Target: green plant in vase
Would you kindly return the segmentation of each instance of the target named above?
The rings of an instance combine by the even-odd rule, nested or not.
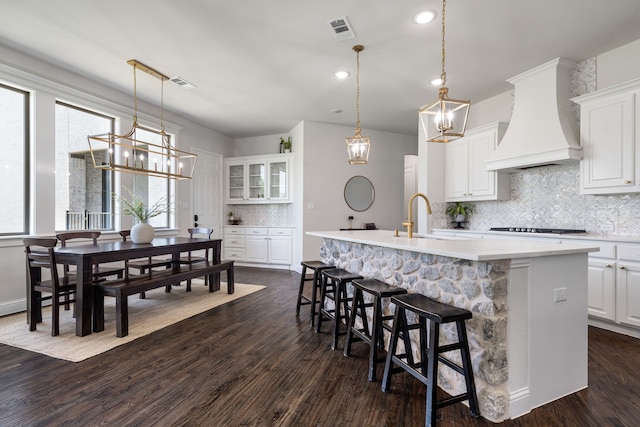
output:
[[[123,193],[127,193],[129,197],[124,197],[113,192],[114,199],[120,204],[120,213],[123,215],[130,215],[137,219],[137,223],[131,229],[131,240],[135,243],[150,243],[154,236],[154,229],[148,222],[150,219],[165,213],[172,213],[171,205],[165,196],[150,206],[144,203],[142,199],[134,194],[131,190],[123,186]]]
[[[462,228],[461,223],[465,222],[471,215],[475,213],[475,207],[472,203],[464,202],[456,202],[448,204],[448,205],[445,211],[446,214],[454,220],[457,224],[455,228]]]

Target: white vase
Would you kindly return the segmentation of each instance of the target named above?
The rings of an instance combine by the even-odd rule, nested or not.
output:
[[[466,217],[464,214],[458,214],[455,219],[455,223],[456,222],[460,223],[465,221]]]
[[[132,227],[130,233],[130,237],[133,243],[140,244],[150,243],[154,237],[154,228],[147,223],[138,223]]]

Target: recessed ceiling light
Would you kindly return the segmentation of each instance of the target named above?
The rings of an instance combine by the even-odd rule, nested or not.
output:
[[[413,19],[415,23],[420,24],[425,24],[430,22],[434,20],[436,16],[435,12],[430,10],[426,10],[424,11],[418,12],[414,17]]]
[[[343,112],[343,110],[338,108],[335,108],[330,110],[331,113],[338,114]]]
[[[430,81],[431,86],[432,85],[437,86],[442,84],[442,80],[441,78],[437,78]]]
[[[336,71],[334,74],[336,78],[341,79],[345,79],[350,76],[350,73],[347,71],[339,70],[341,71]]]

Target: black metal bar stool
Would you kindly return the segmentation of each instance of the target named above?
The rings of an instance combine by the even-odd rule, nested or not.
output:
[[[352,341],[362,341],[370,345],[368,380],[375,381],[377,364],[386,361],[385,357],[379,358],[379,350],[384,350],[384,330],[392,331],[392,328],[383,322],[393,320],[393,315],[383,315],[381,299],[408,293],[406,289],[390,285],[376,279],[365,279],[361,280],[353,280],[354,291],[344,351],[345,356],[350,356]],[[370,329],[366,311],[367,307],[373,307],[372,327]],[[365,303],[364,296],[365,292],[373,296],[373,302]],[[362,324],[361,329],[356,326],[356,317],[360,317]]]
[[[470,311],[439,302],[420,294],[413,293],[391,297],[391,302],[396,304],[392,333],[386,360],[382,385],[382,391],[386,393],[390,388],[392,374],[404,370],[408,372],[427,386],[426,397],[426,418],[425,425],[435,427],[436,423],[436,409],[444,407],[468,399],[471,415],[475,417],[479,416],[479,411],[465,324],[465,320],[473,318]],[[436,401],[438,361],[442,363],[464,376],[466,387],[466,392],[440,401]],[[440,324],[456,322],[458,342],[444,345],[439,344]],[[420,353],[420,361],[414,361],[409,333],[414,329],[419,329]],[[461,350],[462,367],[440,355],[453,350]],[[407,311],[414,313],[418,318],[418,323],[408,324]],[[405,353],[396,354],[398,339],[403,339]],[[394,368],[393,363],[399,366]]]
[[[338,347],[338,339],[340,335],[345,335],[346,331],[341,331],[342,319],[348,326],[349,310],[348,304],[351,299],[348,297],[347,288],[347,284],[358,279],[364,279],[359,275],[351,273],[343,269],[335,268],[333,269],[326,269],[321,271],[322,280],[321,285],[321,290],[316,328],[316,332],[320,332],[323,320],[333,320],[334,324],[333,332],[333,336],[331,348],[334,350]],[[334,304],[334,308],[327,308],[325,305],[326,300],[333,300]]]
[[[296,316],[299,315],[301,305],[311,305],[310,314],[310,324],[312,328],[315,323],[315,317],[317,313],[317,307],[318,301],[317,296],[321,281],[320,272],[325,269],[331,269],[336,267],[316,260],[312,261],[301,261],[302,269],[296,308]],[[310,298],[303,294],[306,281],[312,281]],[[313,277],[307,277],[307,268],[313,271]]]

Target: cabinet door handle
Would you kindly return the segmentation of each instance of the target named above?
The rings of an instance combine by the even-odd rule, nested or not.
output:
[[[610,268],[613,266],[611,264],[607,264],[606,263],[605,268]]]
[[[630,180],[625,180],[624,183],[626,184],[630,184],[633,182]]]
[[[625,270],[625,267],[623,266],[620,267],[621,270]]]

